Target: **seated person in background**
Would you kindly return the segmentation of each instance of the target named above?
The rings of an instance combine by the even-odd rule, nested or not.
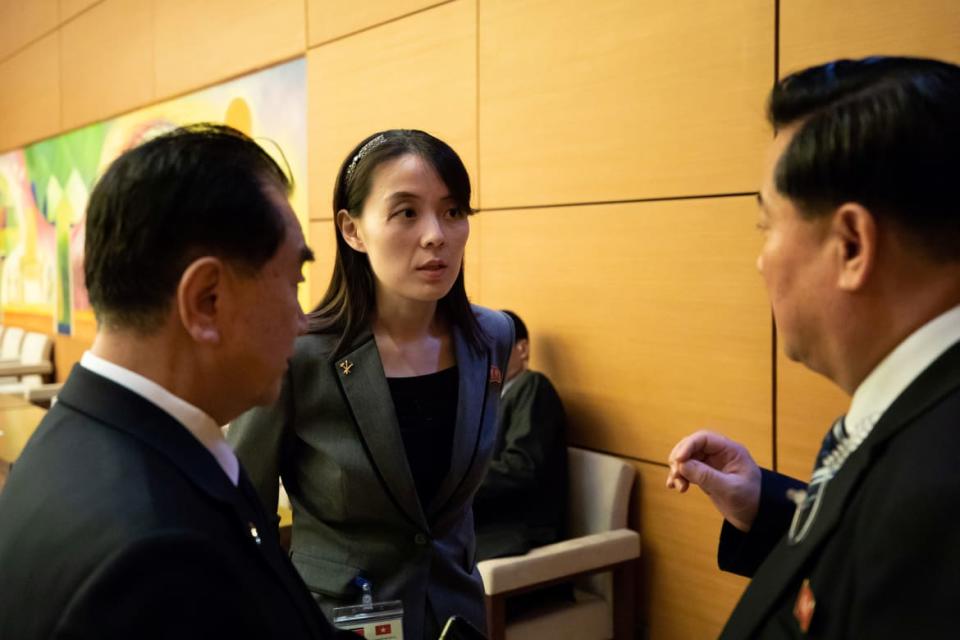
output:
[[[555,542],[563,538],[566,518],[567,486],[566,417],[561,401],[554,387],[545,375],[528,369],[530,347],[527,329],[522,320],[512,311],[503,310],[514,322],[516,339],[510,355],[500,406],[500,429],[493,459],[488,472],[475,497],[474,506],[477,534],[477,560],[526,553],[530,548]]]

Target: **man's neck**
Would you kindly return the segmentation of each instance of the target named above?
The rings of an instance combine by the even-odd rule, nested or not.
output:
[[[925,276],[914,275],[911,284],[901,283],[894,287],[890,287],[846,320],[846,353],[840,352],[835,369],[828,376],[851,395],[881,361],[913,333],[934,319],[960,304],[960,264],[952,268],[941,266]]]
[[[190,352],[179,345],[176,337],[163,330],[146,334],[130,330],[120,330],[101,327],[90,350],[92,354],[150,380],[185,401],[217,418],[207,405],[202,394],[197,392],[204,387],[196,385],[196,364]]]

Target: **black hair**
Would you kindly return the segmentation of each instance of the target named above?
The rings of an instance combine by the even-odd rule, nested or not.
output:
[[[510,317],[514,324],[515,336],[515,342],[526,339],[529,339],[527,327],[520,317],[515,312],[505,309],[500,310],[505,314]]]
[[[875,57],[858,60],[840,60],[793,73],[775,85],[768,104],[768,119],[777,130],[796,125],[796,131],[775,168],[775,188],[798,204],[803,215],[811,217],[828,213],[845,202],[858,202],[867,208],[880,220],[887,219],[912,238],[931,259],[960,261],[960,230],[955,181],[960,172],[960,67],[936,60],[901,57]]]
[[[393,129],[372,134],[360,142],[346,157],[341,165],[334,188],[333,209],[336,243],[334,270],[327,291],[317,306],[308,316],[308,333],[335,333],[340,336],[333,353],[341,354],[370,323],[375,306],[375,281],[367,255],[351,248],[344,239],[336,219],[339,211],[346,210],[353,219],[359,217],[371,188],[375,169],[384,162],[409,154],[417,155],[433,168],[449,190],[452,198],[464,213],[473,214],[470,204],[471,187],[468,174],[462,160],[449,145],[428,133],[418,130]],[[438,310],[449,323],[460,328],[471,347],[480,350],[485,337],[466,295],[462,263],[460,271],[451,289],[438,303]]]
[[[275,254],[285,237],[285,223],[266,191],[271,186],[287,197],[292,187],[289,178],[271,157],[246,135],[227,126],[203,123],[178,128],[141,144],[118,157],[98,181],[90,197],[86,215],[84,273],[90,301],[100,324],[149,332],[161,324],[163,315],[169,308],[182,274],[190,262],[203,255],[216,255],[248,273],[254,273]]]

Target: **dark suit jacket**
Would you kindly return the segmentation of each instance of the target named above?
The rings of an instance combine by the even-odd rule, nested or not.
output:
[[[498,443],[488,473],[476,495],[474,509],[477,528],[477,555],[480,560],[503,556],[524,554],[531,548],[562,540],[565,529],[568,481],[567,474],[566,419],[562,403],[554,387],[546,376],[536,371],[524,371],[512,380],[501,401]]]
[[[240,490],[232,485],[211,454],[178,422],[144,398],[77,365],[52,408],[13,467],[7,486],[0,496],[0,635],[6,640],[45,638],[190,638],[247,637],[326,638],[334,636],[282,551],[250,484],[243,475]]]
[[[294,513],[291,549],[293,562],[328,615],[334,606],[357,604],[361,595],[352,582],[359,573],[372,582],[374,600],[402,600],[404,607],[404,637],[417,640],[438,627],[452,614],[459,614],[479,628],[486,627],[482,583],[475,565],[475,539],[471,503],[493,452],[501,386],[490,368],[504,372],[513,338],[512,323],[506,315],[475,306],[479,323],[491,340],[480,353],[473,351],[457,329],[452,333],[459,376],[458,411],[450,469],[431,505],[421,505],[408,464],[390,392],[373,336],[369,332],[359,338],[344,356],[331,357],[337,336],[312,334],[300,337],[279,401],[272,407],[253,410],[232,423],[228,435],[269,509],[276,507],[279,475],[290,497]]]
[[[820,509],[806,538],[792,546],[784,537],[792,510],[784,508],[756,533],[756,555],[761,555],[772,530],[779,528],[780,538],[761,564],[750,554],[751,534],[738,536],[730,526],[725,529],[720,555],[725,547],[733,568],[747,569],[760,565],[722,633],[723,638],[782,638],[803,637],[792,612],[803,581],[807,579],[816,602],[809,629],[809,638],[942,638],[958,636],[957,597],[960,592],[960,344],[956,344],[922,373],[888,408],[863,444],[850,457],[826,487]],[[785,498],[770,489],[778,479],[768,475],[764,509]]]

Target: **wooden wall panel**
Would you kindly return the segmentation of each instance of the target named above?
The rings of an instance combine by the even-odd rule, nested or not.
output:
[[[778,471],[805,480],[809,479],[822,439],[835,419],[847,411],[850,400],[848,395],[827,379],[806,369],[803,365],[789,361],[781,352],[777,354],[777,433]]]
[[[484,212],[481,247],[481,304],[511,308],[523,316],[531,330],[532,366],[547,372],[559,388],[571,418],[570,441],[589,447],[662,463],[678,439],[706,425],[746,444],[762,464],[772,464],[770,312],[754,262],[761,241],[752,228],[756,204],[750,197],[529,210]]]
[[[51,32],[58,24],[58,7],[57,0],[0,0],[0,60],[4,59],[28,44]]]
[[[305,9],[303,0],[207,0],[200,2],[189,0],[156,0],[155,9],[156,43],[156,88],[158,98],[179,94],[288,59],[302,55],[305,49]]]
[[[511,0],[484,0],[480,5],[480,153],[483,207],[507,207],[753,191],[756,187],[762,148],[770,135],[763,121],[763,99],[773,80],[773,3],[763,0],[705,3],[688,0],[624,0],[590,4],[571,0],[543,0],[519,3]]]
[[[472,177],[476,178],[476,11],[474,0],[461,0],[310,50],[308,56],[308,99],[309,177],[311,218],[331,217],[330,205],[335,177],[341,163],[357,142],[375,131],[390,128],[422,128],[443,139],[459,153]]]
[[[960,62],[960,4],[954,0],[923,0],[907,3],[896,0],[847,0],[840,2],[829,0],[805,0],[801,2],[781,2],[780,67],[783,74],[808,66],[843,57],[860,57],[879,54],[944,58],[953,62]]]
[[[28,311],[6,310],[3,315],[3,324],[7,326],[12,326],[19,327],[29,332],[45,333],[50,335],[54,335],[54,322],[52,317],[48,314]]]
[[[361,2],[349,3],[338,0],[307,0],[308,34],[308,43],[312,46],[368,28],[432,6],[442,4],[443,0],[365,0]]]
[[[60,335],[55,335],[54,355],[55,365],[55,379],[59,382],[64,382],[72,369],[80,360],[84,352],[92,346],[92,340]]]
[[[81,12],[98,3],[104,0],[60,0],[60,21],[65,22]]]
[[[60,83],[59,35],[55,33],[41,39],[0,63],[0,120],[0,151],[8,150],[55,134],[59,131],[61,98]]]
[[[716,638],[747,584],[747,579],[720,571],[717,566],[716,553],[722,518],[705,495],[695,488],[682,495],[664,488],[667,467],[634,462],[640,480],[634,495],[635,508],[632,525],[641,535],[640,615],[648,628],[648,640]]]
[[[149,103],[154,99],[153,11],[152,0],[107,0],[64,25],[62,29],[62,83],[63,97],[62,128],[66,130],[110,117]]]

